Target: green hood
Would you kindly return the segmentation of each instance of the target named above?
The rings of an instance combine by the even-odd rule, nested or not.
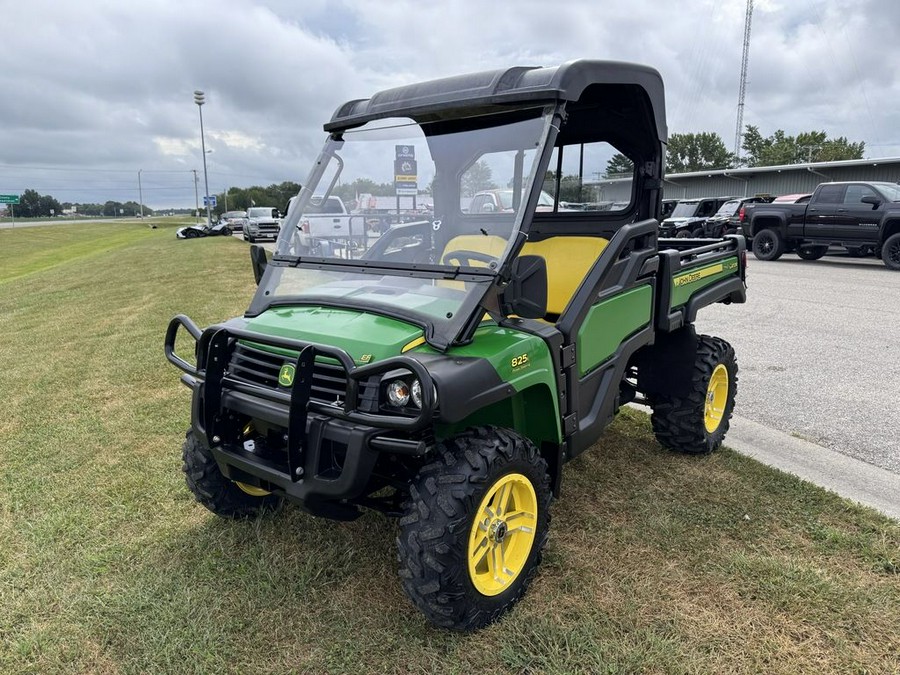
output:
[[[400,354],[405,345],[422,336],[422,329],[415,325],[378,315],[357,310],[327,308],[323,307],[280,307],[271,309],[248,321],[247,329],[267,335],[323,344],[344,349],[358,365],[370,363]],[[269,351],[279,351],[267,346]]]

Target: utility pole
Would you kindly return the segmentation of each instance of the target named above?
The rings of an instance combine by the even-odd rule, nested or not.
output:
[[[228,189],[227,186],[224,190],[223,195],[224,207],[224,211],[227,212],[228,211],[227,198]]]
[[[195,217],[199,217],[199,207],[198,184],[198,179],[197,170],[195,169],[190,171],[192,171],[194,175],[195,199]]]
[[[739,163],[740,156],[743,122],[744,104],[745,100],[750,41],[753,6],[753,0],[747,0],[745,19],[742,60],[736,125],[734,148],[735,163]]]
[[[143,219],[143,207],[142,190],[141,175],[142,169],[139,169],[138,173],[139,189],[140,214],[141,219]]]

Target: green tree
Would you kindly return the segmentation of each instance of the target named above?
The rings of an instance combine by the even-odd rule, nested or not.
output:
[[[26,189],[19,198],[19,203],[15,208],[16,212],[23,217],[38,217],[40,209],[40,194],[36,191],[32,189]]]
[[[700,132],[698,133],[673,133],[669,138],[666,155],[666,168],[668,172],[679,173],[728,168],[734,164],[734,155],[728,151],[721,137],[716,132]]]
[[[480,160],[476,162],[463,174],[461,182],[461,196],[468,197],[474,196],[476,192],[483,190],[496,189],[496,185],[492,179],[492,170],[485,160]]]
[[[814,131],[802,132],[794,136],[790,136],[780,129],[768,137],[763,137],[757,126],[747,125],[743,138],[742,148],[746,151],[744,162],[750,167],[794,164],[855,159],[862,159],[865,147],[865,142],[851,142],[845,137],[828,139],[826,131]]]
[[[632,175],[634,170],[633,162],[628,157],[621,153],[617,153],[610,158],[607,164],[604,177],[608,178],[619,175]]]

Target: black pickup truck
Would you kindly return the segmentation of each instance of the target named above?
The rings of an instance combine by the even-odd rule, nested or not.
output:
[[[870,246],[891,270],[900,270],[900,185],[886,182],[833,182],[819,184],[808,204],[785,204],[777,203],[748,205],[744,207],[741,222],[743,233],[752,240],[752,251],[759,260],[777,260],[783,253],[794,251],[802,259],[813,260],[821,258],[832,244],[856,250]]]

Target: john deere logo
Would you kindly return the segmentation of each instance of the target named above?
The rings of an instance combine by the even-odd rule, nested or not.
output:
[[[288,387],[293,384],[295,375],[295,365],[287,363],[282,366],[279,373],[278,381],[281,386]]]

